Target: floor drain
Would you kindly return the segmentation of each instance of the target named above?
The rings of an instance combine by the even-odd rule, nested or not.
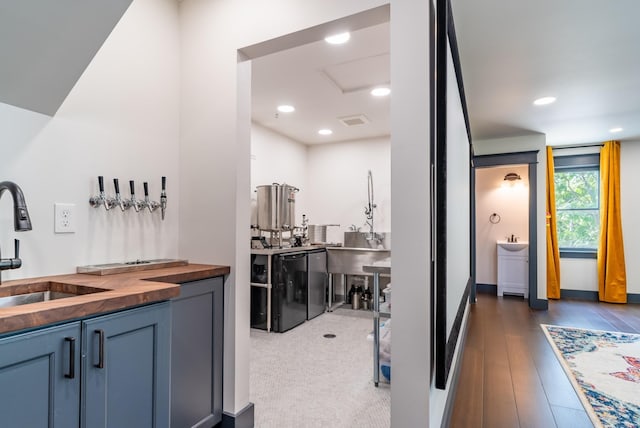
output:
[[[331,338],[336,338],[336,335],[335,334],[327,333],[329,334],[324,334],[323,337],[326,338],[333,339]]]

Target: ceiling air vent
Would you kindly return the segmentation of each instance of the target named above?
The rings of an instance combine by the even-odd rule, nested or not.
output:
[[[340,117],[338,119],[344,126],[348,127],[361,125],[366,124],[370,122],[368,118],[364,115],[360,114],[361,115],[354,115],[350,116]]]

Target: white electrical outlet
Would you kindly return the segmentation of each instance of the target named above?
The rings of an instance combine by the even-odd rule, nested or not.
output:
[[[54,219],[54,233],[76,233],[75,218],[75,204],[61,203],[54,203],[54,210],[55,214]]]

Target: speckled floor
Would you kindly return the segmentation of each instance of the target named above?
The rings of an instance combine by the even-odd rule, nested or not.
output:
[[[378,388],[374,387],[373,378],[372,343],[365,338],[372,330],[372,321],[370,313],[345,309],[338,309],[332,313],[326,313],[285,333],[267,333],[261,330],[251,329],[251,359],[250,400],[255,406],[255,428],[262,428],[366,428],[388,428],[390,424],[390,384],[381,382]],[[331,332],[337,336],[331,340],[322,336]]]

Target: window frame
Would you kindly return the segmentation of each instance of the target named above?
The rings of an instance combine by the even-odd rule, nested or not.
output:
[[[592,171],[598,171],[598,177],[600,174],[600,153],[584,153],[586,154],[562,155],[554,155],[554,179],[556,172],[569,172]],[[559,247],[560,258],[597,259],[597,248],[575,248]],[[598,182],[598,210],[600,210],[600,179]],[[554,190],[555,193],[555,185]]]

